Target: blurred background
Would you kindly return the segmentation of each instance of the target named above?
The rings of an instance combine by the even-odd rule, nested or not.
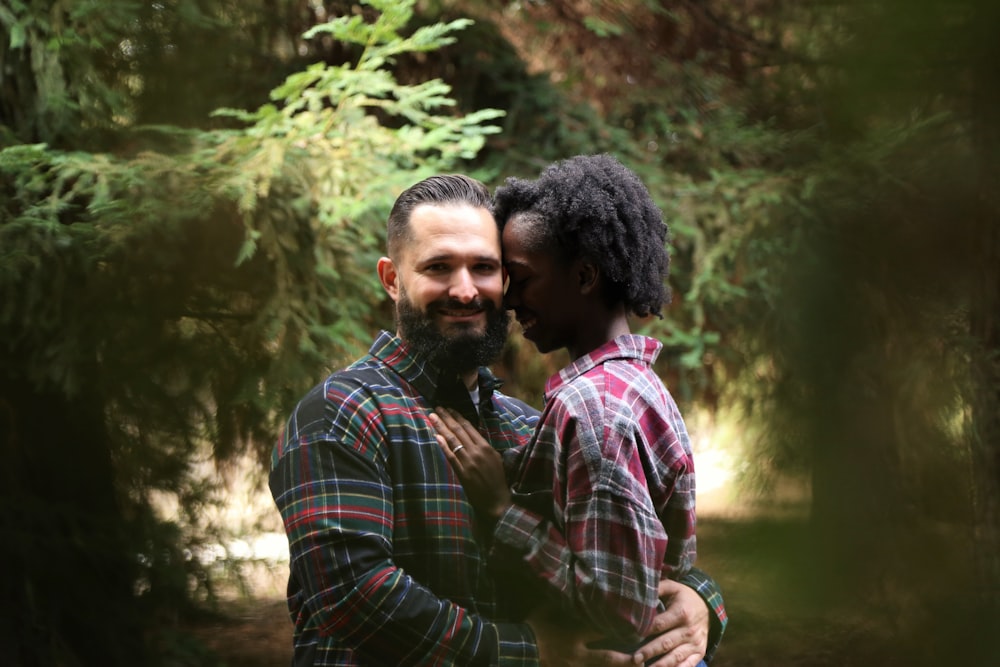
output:
[[[292,631],[282,600],[288,548],[265,484],[270,450],[287,413],[309,387],[365,350],[377,328],[392,328],[392,311],[374,275],[388,209],[400,190],[433,172],[467,172],[495,188],[508,176],[535,177],[548,162],[582,153],[611,152],[641,175],[665,214],[672,233],[672,303],[664,318],[636,324],[666,344],[657,368],[680,403],[695,441],[699,483],[699,564],[721,584],[732,621],[714,665],[898,665],[999,664],[1000,588],[1000,229],[1000,4],[986,0],[883,0],[786,3],[775,0],[441,1],[234,0],[8,0],[0,6],[0,382],[2,624],[0,662],[12,665],[287,665]],[[566,360],[539,354],[514,334],[497,367],[508,391],[539,406],[544,380]]]

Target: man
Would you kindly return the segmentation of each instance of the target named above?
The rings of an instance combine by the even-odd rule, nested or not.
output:
[[[399,196],[387,224],[388,254],[376,266],[381,283],[396,305],[397,335],[381,332],[365,357],[331,376],[305,396],[294,410],[273,453],[270,489],[283,519],[290,546],[289,608],[295,627],[294,665],[534,665],[595,658],[606,664],[630,664],[630,657],[593,652],[577,658],[572,644],[542,622],[504,623],[473,515],[460,483],[439,449],[427,416],[434,405],[453,407],[501,449],[527,442],[537,419],[537,410],[495,391],[499,383],[485,367],[504,344],[508,321],[501,304],[503,284],[499,232],[491,213],[492,201],[483,184],[462,176],[440,176],[421,181]],[[704,645],[707,622],[704,602],[687,589],[671,591],[679,603],[660,619],[668,631],[665,649]]]
[[[549,166],[535,182],[512,178],[496,192],[496,219],[502,230],[503,257],[509,280],[505,301],[541,353],[567,348],[572,362],[547,381],[544,408],[535,436],[526,447],[506,450],[510,474],[505,475],[501,458],[468,423],[444,410],[433,418],[446,456],[456,470],[481,518],[492,525],[492,560],[507,572],[508,589],[518,589],[526,607],[549,602],[627,646],[648,633],[658,609],[657,585],[662,576],[678,579],[690,573],[695,557],[695,481],[693,457],[685,424],[672,397],[651,367],[661,348],[659,341],[630,333],[629,316],[659,315],[667,298],[667,229],[660,212],[638,177],[612,156],[578,156]],[[719,599],[720,634],[726,619]]]

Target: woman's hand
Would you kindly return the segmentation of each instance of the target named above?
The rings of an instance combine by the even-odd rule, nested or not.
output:
[[[461,481],[470,501],[478,511],[484,514],[495,523],[511,504],[511,495],[505,476],[501,456],[482,436],[471,423],[458,413],[448,408],[438,408],[429,416],[437,433],[436,437],[445,456]]]

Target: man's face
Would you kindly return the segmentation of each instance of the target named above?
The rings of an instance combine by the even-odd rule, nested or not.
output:
[[[411,240],[401,251],[394,265],[394,289],[386,288],[396,302],[397,320],[400,335],[415,352],[432,356],[443,366],[463,372],[493,361],[502,349],[507,333],[508,317],[501,305],[503,282],[498,229],[492,215],[485,209],[464,205],[440,205],[424,204],[414,209],[410,221]]]

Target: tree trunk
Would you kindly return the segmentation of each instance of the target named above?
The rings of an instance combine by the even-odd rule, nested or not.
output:
[[[129,553],[124,520],[116,501],[113,470],[100,405],[87,395],[68,399],[57,391],[36,391],[31,383],[7,378],[0,383],[0,443],[3,447],[5,466],[0,498],[5,607],[9,613],[0,635],[3,655],[24,666],[57,664],[112,665],[146,664],[142,636],[132,590],[138,554]]]
[[[973,389],[974,393],[972,445],[974,524],[974,539],[981,608],[976,612],[979,618],[985,619],[984,632],[992,631],[1000,618],[1000,199],[996,190],[996,179],[1000,169],[1000,124],[996,115],[1000,99],[1000,75],[996,64],[1000,55],[991,28],[1000,17],[1000,9],[980,2],[976,33],[978,49],[974,51],[978,57],[974,63],[973,124],[978,163],[977,233],[973,235],[976,247],[970,249],[970,256],[976,258],[970,323],[972,341],[980,347],[972,357]],[[980,662],[997,664],[1000,654],[995,642],[982,640],[983,650],[991,652]]]

